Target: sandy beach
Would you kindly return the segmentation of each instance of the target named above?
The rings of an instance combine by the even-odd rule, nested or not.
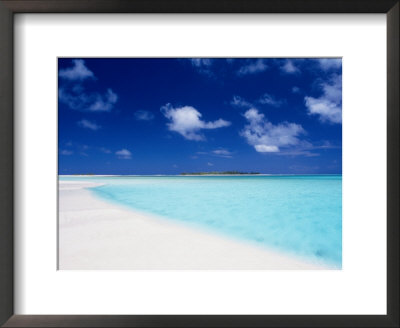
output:
[[[227,269],[325,269],[327,268],[303,261],[296,258],[260,247],[249,243],[242,242],[198,229],[152,215],[142,213],[110,203],[94,196],[88,188],[96,186],[95,182],[59,181],[59,270],[81,270],[102,269],[106,270],[141,269],[190,269],[194,270],[203,269],[212,269],[216,270]]]

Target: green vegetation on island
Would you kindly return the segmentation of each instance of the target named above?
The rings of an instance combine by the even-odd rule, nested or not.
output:
[[[180,174],[183,175],[254,175],[261,174],[258,172],[249,172],[231,171],[212,171],[210,172],[184,172]]]

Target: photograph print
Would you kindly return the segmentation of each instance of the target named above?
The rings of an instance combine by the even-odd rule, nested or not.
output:
[[[58,270],[342,270],[342,58],[58,58]]]

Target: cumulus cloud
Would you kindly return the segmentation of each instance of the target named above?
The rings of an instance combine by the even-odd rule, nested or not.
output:
[[[110,111],[115,103],[117,102],[118,98],[118,97],[111,89],[107,89],[106,94],[102,95],[97,94],[95,98],[96,98],[94,102],[89,106],[89,110],[92,111]]]
[[[279,152],[279,148],[277,146],[273,145],[270,145],[258,144],[253,146],[257,152]]]
[[[279,152],[281,147],[295,146],[300,144],[299,136],[305,132],[301,125],[286,122],[276,125],[273,124],[266,119],[265,120],[264,114],[260,113],[257,109],[253,108],[245,112],[244,115],[248,123],[240,133],[247,141],[251,145],[252,145],[257,152],[266,153],[275,153]]]
[[[197,110],[193,107],[189,106],[185,106],[176,108],[172,108],[171,104],[167,104],[160,109],[163,114],[169,121],[167,124],[169,130],[174,131],[180,134],[185,138],[189,140],[194,140],[196,141],[205,140],[204,134],[203,136],[200,131],[204,129],[215,129],[223,127],[229,126],[231,123],[222,119],[217,120],[212,122],[208,122],[201,120],[202,114]]]
[[[237,75],[241,76],[260,73],[264,71],[268,68],[268,65],[266,64],[264,59],[258,59],[256,60],[250,60],[237,71]]]
[[[190,59],[191,63],[194,67],[208,67],[212,65],[212,59],[208,58],[194,58]]]
[[[191,58],[189,60],[192,66],[195,67],[198,72],[202,74],[207,75],[211,77],[214,75],[211,69],[212,63],[213,65],[214,60],[210,58]]]
[[[72,61],[73,62],[73,66],[69,68],[59,70],[59,77],[69,80],[83,80],[89,78],[95,78],[94,73],[88,69],[85,65],[85,61],[81,59],[77,59]]]
[[[335,75],[327,82],[321,83],[320,87],[322,91],[322,96],[315,98],[316,97],[306,96],[304,99],[309,115],[317,115],[322,122],[338,123],[342,123],[342,79],[341,75]]]
[[[267,93],[263,94],[258,101],[258,103],[265,105],[269,105],[275,107],[280,107],[283,103],[283,101],[282,100],[278,100],[273,96]]]
[[[323,58],[317,60],[319,65],[322,70],[327,71],[333,69],[340,69],[342,66],[342,62],[341,58]]]
[[[153,119],[154,119],[154,114],[152,112],[144,110],[139,110],[135,112],[134,115],[136,119],[136,120],[149,121]]]
[[[74,59],[72,67],[59,70],[59,76],[61,80],[59,91],[59,101],[74,110],[98,112],[104,112],[111,111],[118,99],[117,94],[112,89],[108,88],[105,92],[87,91],[85,85],[87,79],[95,79],[94,73],[85,66],[84,60],[80,59]]]
[[[77,123],[80,127],[89,129],[95,131],[101,128],[101,126],[95,123],[85,119],[83,119],[77,122]]]
[[[300,72],[299,68],[296,66],[293,60],[287,59],[284,64],[281,66],[281,70],[285,73],[290,74],[295,74]]]
[[[246,107],[247,108],[252,107],[252,103],[249,102],[243,98],[239,96],[235,95],[234,94],[233,98],[230,103],[232,106],[242,108],[242,107]]]
[[[118,99],[118,96],[111,89],[107,89],[107,91],[103,94],[95,92],[90,93],[86,92],[84,88],[80,85],[71,88],[63,87],[59,89],[59,101],[67,105],[71,109],[76,110],[96,112],[104,112],[111,111]]]
[[[122,150],[116,151],[115,155],[116,154],[119,159],[131,159],[132,154],[129,150],[125,149],[120,149]]]

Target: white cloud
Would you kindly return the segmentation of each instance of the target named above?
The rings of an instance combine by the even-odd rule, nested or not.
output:
[[[279,148],[278,147],[274,145],[269,145],[259,144],[254,146],[257,152],[279,152]]]
[[[254,106],[249,102],[247,101],[243,98],[239,96],[234,95],[232,100],[231,100],[230,104],[235,107],[241,107],[239,108],[246,107],[248,108]]]
[[[280,147],[286,147],[300,145],[299,135],[305,133],[305,132],[301,125],[286,122],[276,125],[273,124],[264,118],[264,114],[259,113],[257,109],[253,108],[245,112],[244,116],[247,120],[249,124],[244,127],[240,134],[245,138],[250,145],[252,145],[257,152],[266,153],[275,153],[280,151]]]
[[[73,151],[69,150],[61,150],[60,153],[62,155],[68,155],[66,156],[71,155],[73,154]]]
[[[89,78],[95,78],[94,73],[88,69],[85,65],[84,60],[80,59],[78,59],[71,61],[73,62],[73,66],[69,68],[59,70],[59,76],[62,78],[69,80],[83,80]]]
[[[95,123],[85,119],[83,119],[77,122],[77,123],[80,127],[89,129],[95,131],[101,128],[101,126]]]
[[[94,73],[85,66],[85,62],[81,59],[73,60],[73,67],[59,70],[59,77],[64,80],[59,89],[59,101],[67,105],[71,109],[84,111],[101,112],[111,111],[118,99],[118,95],[109,88],[103,93],[86,91],[84,85],[86,79],[95,79]]]
[[[195,153],[198,155],[210,155],[215,157],[228,158],[232,158],[233,152],[223,148],[219,148],[214,150],[205,152],[206,151],[199,151]],[[197,158],[198,158],[198,156],[194,156]]]
[[[129,150],[125,149],[121,149],[123,150],[116,151],[116,153],[115,153],[119,159],[131,159],[132,154]]]
[[[342,147],[331,144],[329,141],[324,140],[313,144],[309,142],[302,140],[299,145],[294,148],[285,150],[278,153],[278,155],[291,156],[298,156],[315,157],[320,156],[320,154],[314,151],[318,150],[322,150],[337,149]]]
[[[286,62],[281,66],[281,70],[286,73],[289,74],[296,74],[300,72],[299,68],[296,66],[295,65],[293,60],[288,59],[288,60],[284,61]]]
[[[342,66],[342,60],[339,58],[322,58],[324,59],[319,59],[317,60],[319,65],[321,69],[327,71],[333,69],[340,69]]]
[[[118,99],[118,96],[110,88],[103,94],[95,93],[86,93],[84,89],[81,85],[77,85],[70,89],[64,88],[59,89],[59,101],[65,104],[71,109],[85,111],[100,112],[104,112],[111,111]]]
[[[317,115],[322,122],[338,123],[342,123],[342,88],[341,75],[334,75],[332,79],[328,82],[321,83],[322,95],[318,98],[307,96],[304,98],[305,104],[308,110],[308,115]]]
[[[222,149],[217,149],[211,152],[215,155],[219,157],[230,158],[232,158],[232,152],[229,151],[225,149],[221,148]]]
[[[289,156],[298,156],[313,157],[317,157],[321,155],[318,153],[313,153],[312,151],[306,150],[302,150],[301,148],[299,149],[284,151],[277,153],[278,155]]]
[[[203,140],[206,138],[199,132],[203,129],[215,129],[223,127],[229,126],[231,123],[222,119],[217,120],[212,122],[208,122],[201,120],[202,114],[193,107],[189,106],[185,106],[177,108],[173,108],[169,103],[160,109],[164,116],[170,121],[167,125],[170,131],[174,131],[180,134],[185,138],[189,140],[194,140],[198,141]]]
[[[308,109],[309,115],[319,115],[320,121],[324,122],[328,121],[332,123],[341,123],[342,120],[341,115],[342,117],[341,107],[334,103],[322,97],[318,98],[309,97],[305,97],[305,103]]]
[[[247,64],[242,66],[237,72],[238,76],[242,76],[250,74],[254,74],[259,73],[265,71],[268,67],[263,59],[259,59],[255,60],[250,60]]]
[[[265,93],[257,100],[254,102],[263,105],[269,105],[275,107],[279,107],[285,102],[282,100],[278,100],[273,96],[271,94]],[[254,107],[253,103],[248,101],[241,97],[234,94],[233,98],[230,103],[232,106],[240,108],[246,108],[248,109]]]
[[[192,66],[196,68],[199,73],[207,75],[211,77],[213,76],[213,71],[212,73],[211,67],[213,63],[213,59],[207,58],[192,58],[188,60],[191,62]]]
[[[208,67],[212,65],[212,59],[208,58],[194,58],[190,59],[191,62],[194,67]]]
[[[209,166],[213,166],[214,164],[210,162],[208,162],[207,165]]]
[[[102,95],[97,94],[95,98],[96,98],[94,102],[89,106],[89,110],[92,111],[110,111],[115,103],[117,102],[118,98],[118,96],[110,89],[108,89],[106,93]]]
[[[154,119],[154,114],[152,112],[144,110],[139,110],[135,112],[134,115],[137,120],[148,121]]]
[[[294,88],[293,86],[291,90],[293,94],[294,93],[297,94],[295,93],[300,93],[300,88],[296,86],[294,86]]]
[[[283,101],[277,99],[271,95],[267,93],[263,94],[258,101],[258,103],[265,105],[265,104],[268,105],[275,107],[280,107],[283,103]]]

